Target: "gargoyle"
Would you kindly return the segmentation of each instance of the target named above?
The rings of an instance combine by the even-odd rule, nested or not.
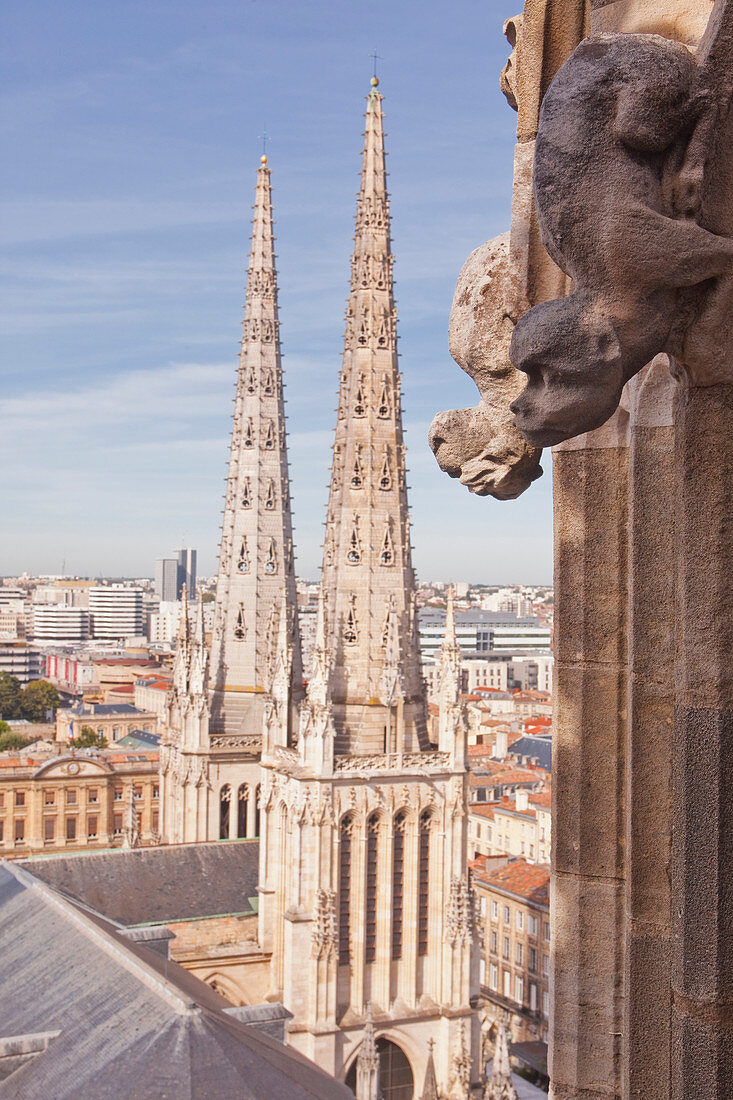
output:
[[[583,40],[557,74],[543,100],[534,159],[534,191],[543,245],[560,268],[575,281],[570,296],[536,305],[519,320],[511,340],[510,359],[529,378],[525,390],[511,405],[521,435],[533,446],[549,446],[601,426],[617,408],[625,383],[661,351],[679,355],[691,317],[689,305],[701,287],[713,289],[717,279],[732,269],[733,239],[713,234],[692,219],[699,211],[700,164],[691,163],[690,152],[702,143],[695,136],[710,131],[710,116],[720,114],[720,103],[702,79],[693,55],[683,45],[654,35],[604,34]]]
[[[449,333],[450,352],[456,362],[476,383],[482,400],[477,407],[443,412],[436,415],[430,428],[429,443],[441,468],[452,477],[457,477],[472,492],[481,496],[492,495],[500,499],[512,499],[520,495],[542,472],[539,462],[540,450],[527,444],[513,423],[509,402],[520,392],[524,379],[509,361],[509,346],[514,326],[509,305],[511,290],[508,238],[506,234],[482,245],[470,255],[459,276],[451,313]]]

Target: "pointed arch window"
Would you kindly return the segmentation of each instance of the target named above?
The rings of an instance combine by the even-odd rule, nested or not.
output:
[[[238,640],[245,640],[247,635],[246,622],[243,605],[240,603],[236,619],[234,631],[234,637]]]
[[[249,478],[245,478],[242,488],[241,503],[243,508],[248,509],[252,508],[252,501],[251,484]]]
[[[352,530],[349,540],[349,544],[346,557],[349,564],[355,565],[361,563],[361,547],[358,524],[358,516],[354,515]]]
[[[237,825],[237,838],[245,838],[247,835],[248,796],[248,788],[246,784],[241,784],[238,790]]]
[[[237,568],[240,573],[248,573],[250,570],[250,560],[246,535],[244,536],[241,543],[240,550],[237,562]]]
[[[372,815],[367,822],[366,855],[366,886],[365,909],[365,961],[369,963],[375,961],[376,957],[377,876],[378,839],[379,823],[377,815]]]
[[[247,372],[246,383],[246,390],[248,394],[253,395],[256,391],[256,377],[254,367],[250,365]]]
[[[339,965],[348,965],[350,961],[351,871],[351,836],[353,824],[353,819],[348,815],[342,820],[340,828],[339,863],[339,902],[338,919]]]
[[[278,564],[276,543],[274,538],[270,538],[266,556],[264,570],[266,574],[271,575],[275,574],[277,571],[277,562]]]
[[[368,308],[366,305],[362,307],[360,327],[359,326],[358,342],[360,346],[365,346],[368,344],[369,336],[369,313]]]
[[[381,320],[377,336],[377,341],[378,347],[383,348],[387,347],[389,343],[389,322],[388,317],[385,313]]]
[[[349,608],[347,614],[343,637],[346,644],[351,645],[355,645],[358,640],[358,623],[356,611],[356,598],[353,593],[349,599]]]
[[[365,417],[367,406],[366,397],[366,387],[364,374],[360,374],[357,383],[357,388],[354,405],[354,415],[357,417]]]
[[[390,386],[388,378],[384,376],[377,413],[379,418],[389,418],[391,411]]]
[[[265,372],[263,390],[264,394],[269,396],[274,394],[274,379],[272,369],[269,369]]]
[[[394,547],[391,532],[389,518],[385,525],[385,529],[380,551],[380,565],[388,567],[394,565]]]
[[[399,812],[394,819],[392,878],[392,934],[391,953],[394,960],[402,957],[403,941],[404,876],[405,834],[405,812]]]
[[[356,448],[354,464],[350,484],[352,489],[361,489],[364,483],[362,462],[361,459],[361,445],[357,444]]]
[[[274,449],[276,440],[276,436],[274,424],[272,420],[269,420],[265,436],[264,445],[265,449]]]
[[[262,341],[265,343],[270,343],[273,341],[274,331],[273,321],[267,319],[263,321],[262,328]]]
[[[378,482],[380,490],[390,490],[392,487],[392,473],[389,449],[385,448]]]
[[[430,868],[429,862],[430,852],[430,836],[431,816],[428,810],[421,814],[419,821],[418,854],[418,914],[417,929],[418,955],[423,956],[428,954]]]
[[[253,798],[254,796],[254,837],[258,838],[260,835],[260,824],[261,802],[261,789],[260,784],[257,784],[255,788]]]
[[[244,440],[244,446],[251,449],[254,445],[254,431],[251,418],[248,418],[245,425]]]
[[[229,835],[229,824],[231,804],[231,787],[227,783],[220,789],[219,822],[219,839],[228,839]]]
[[[266,510],[274,510],[276,502],[276,498],[274,482],[271,478],[269,481],[264,505]]]

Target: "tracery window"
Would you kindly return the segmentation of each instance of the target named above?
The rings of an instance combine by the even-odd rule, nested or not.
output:
[[[275,508],[275,492],[274,481],[270,479],[265,500],[265,509],[272,510]]]
[[[364,417],[366,414],[366,402],[365,379],[364,375],[360,373],[358,380],[357,389],[354,406],[354,415],[357,417]]]
[[[241,502],[243,508],[248,509],[252,506],[251,486],[249,478],[245,478],[242,488]]]
[[[421,815],[419,823],[418,850],[418,918],[417,925],[418,955],[423,956],[428,954],[429,911],[429,857],[430,835],[430,815],[428,810]]]
[[[254,367],[250,366],[247,373],[246,387],[247,393],[251,395],[255,393],[256,389],[256,379]]]
[[[377,411],[379,418],[386,418],[390,416],[391,408],[389,386],[389,382],[386,376],[384,378]]]
[[[358,528],[358,516],[354,515],[352,530],[349,541],[349,547],[346,555],[348,563],[354,565],[360,563],[361,559],[361,547]]]
[[[363,487],[363,469],[361,459],[361,445],[357,445],[355,455],[354,465],[350,484],[352,489],[359,489]]]
[[[238,805],[237,810],[238,814],[237,821],[237,838],[245,838],[247,834],[248,793],[248,788],[246,784],[241,784],[238,790]]]
[[[271,575],[275,574],[277,571],[277,551],[274,538],[271,538],[269,542],[265,563],[264,570],[266,574]]]
[[[367,822],[366,865],[365,933],[365,960],[368,964],[376,959],[376,912],[377,878],[378,834],[379,825],[377,815],[372,815]]]
[[[265,449],[274,449],[276,437],[274,425],[271,419],[268,423],[264,444]]]
[[[246,536],[244,536],[241,543],[240,550],[237,562],[237,568],[240,573],[248,573],[250,570],[250,560]]]
[[[274,381],[272,369],[268,369],[265,374],[263,390],[265,395],[272,395],[274,392]]]
[[[398,959],[402,957],[403,941],[404,870],[405,826],[405,814],[401,811],[394,819],[392,882],[392,959]]]
[[[379,478],[379,488],[383,490],[388,490],[392,488],[392,476],[389,449],[385,448],[382,465]]]
[[[247,448],[252,448],[254,444],[254,432],[251,418],[248,418],[245,425],[244,440],[244,446]]]
[[[231,797],[231,789],[228,783],[221,788],[220,795],[219,834],[219,839],[227,839],[229,836],[229,821]]]
[[[339,869],[339,909],[338,913],[339,949],[339,964],[348,966],[350,959],[350,912],[351,890],[351,833],[354,820],[348,815],[342,820],[340,830]]]
[[[344,631],[344,640],[347,644],[352,645],[356,644],[358,637],[358,623],[356,613],[356,597],[352,594],[350,597],[349,609],[347,613],[346,621]]]
[[[380,552],[380,564],[384,566],[390,566],[394,564],[394,548],[389,523],[389,519],[386,524]]]
[[[244,640],[247,634],[245,617],[243,605],[240,604],[236,620],[234,631],[234,637],[238,640]]]

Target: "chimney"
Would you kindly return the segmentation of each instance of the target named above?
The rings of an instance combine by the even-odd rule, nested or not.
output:
[[[529,791],[525,788],[518,788],[516,792],[516,809],[519,811],[524,811],[528,809],[529,801]]]

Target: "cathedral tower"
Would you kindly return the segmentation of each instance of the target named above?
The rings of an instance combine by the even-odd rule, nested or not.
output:
[[[386,178],[381,96],[375,76],[368,99],[360,190],[358,197],[354,247],[326,529],[322,582],[328,614],[327,645],[333,659],[329,687],[337,751],[352,753],[412,751],[427,747],[424,695],[414,608],[414,578],[411,555],[393,281],[389,207]]]
[[[302,671],[297,615],[289,477],[287,460],[270,177],[265,155],[258,170],[245,309],[222,528],[211,653],[206,668],[205,702],[187,700],[190,638],[182,622],[176,661],[179,674],[161,765],[163,790],[163,836],[168,842],[198,841],[259,834],[259,758],[266,723],[277,741],[289,743],[302,690]],[[185,734],[183,715],[194,711],[199,716],[195,740]],[[186,797],[183,788],[195,782],[198,789],[196,800]],[[269,704],[274,680],[277,684],[277,708]],[[287,683],[283,683],[283,661],[287,667]]]
[[[419,1090],[431,1071],[451,1098],[465,1098],[477,1072],[478,1024],[469,1002],[478,989],[477,917],[467,873],[467,786],[465,732],[458,705],[455,655],[445,653],[445,713],[439,746],[429,745],[415,616],[396,347],[388,200],[385,184],[381,97],[374,77],[368,100],[357,222],[312,674],[295,745],[266,734],[262,757],[262,835],[260,844],[259,935],[261,948],[271,955],[271,998],[282,1001],[293,1014],[287,1041],[356,1089],[360,1100],[367,1100],[401,1081]],[[436,1040],[434,1063],[429,1067],[429,1039]]]

